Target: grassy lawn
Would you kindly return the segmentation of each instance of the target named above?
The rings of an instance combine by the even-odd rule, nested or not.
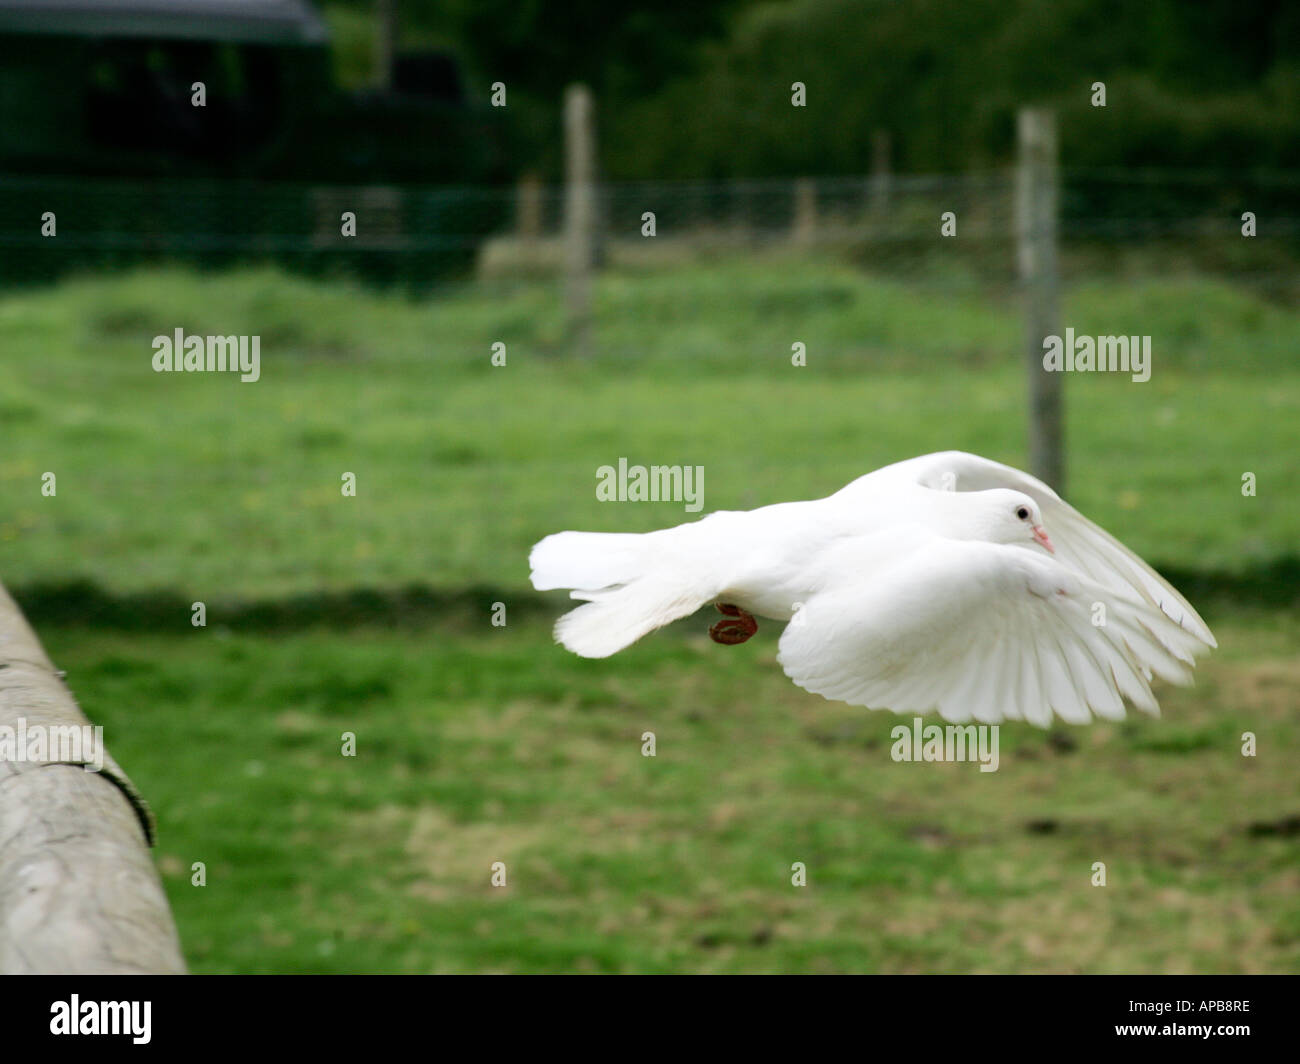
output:
[[[54,627],[43,632],[49,649],[160,817],[159,864],[195,971],[881,971],[1283,972],[1300,968],[1300,868],[1297,864],[1295,763],[1300,756],[1300,623],[1291,615],[1209,618],[1223,643],[1190,690],[1163,690],[1164,719],[1041,732],[1023,725],[1002,728],[999,771],[982,775],[974,764],[897,764],[889,758],[894,717],[827,702],[792,687],[776,667],[773,625],[743,647],[719,648],[703,634],[712,617],[695,617],[607,662],[583,661],[554,648],[542,620],[493,629],[458,618],[421,630],[310,631],[265,638],[215,630],[152,638]],[[1241,731],[1259,735],[1259,757],[1240,757]],[[790,886],[792,862],[807,864],[808,887]],[[356,732],[357,757],[340,757],[342,732]],[[507,887],[489,886],[494,861],[506,862]],[[207,886],[190,886],[192,862],[206,862]],[[656,733],[657,756],[641,757],[642,732]],[[1092,862],[1106,862],[1107,886],[1091,886]]]
[[[1151,334],[1155,369],[1147,385],[1103,375],[1066,380],[1072,501],[1155,563],[1216,576],[1232,592],[1196,600],[1221,641],[1191,690],[1163,690],[1165,718],[1078,729],[1003,728],[1000,771],[890,760],[892,717],[827,702],[792,687],[775,664],[775,625],[741,648],[714,646],[697,616],[607,662],[580,661],[551,644],[548,625],[567,600],[527,591],[527,548],[563,527],[641,531],[694,518],[678,504],[599,505],[595,469],[609,462],[704,465],[705,511],[822,495],[884,462],[953,446],[1023,465],[1025,425],[1018,308],[971,278],[940,291],[902,286],[840,266],[763,260],[606,275],[598,285],[598,360],[568,361],[556,287],[540,280],[463,289],[423,304],[257,271],[215,276],[156,270],[0,298],[0,341],[10,372],[0,396],[0,576],[25,606],[73,689],[160,817],[159,864],[195,971],[1294,971],[1300,968],[1299,631],[1292,588],[1256,587],[1299,543],[1300,313],[1201,277],[1078,283],[1068,294],[1064,322],[1083,334]],[[151,372],[151,338],[175,330],[262,336],[262,380]],[[190,627],[192,600],[209,603],[209,627]],[[510,624],[491,628],[487,605],[505,600]],[[1259,757],[1240,757],[1241,732],[1258,735]],[[506,862],[509,886],[489,886],[492,862]],[[358,756],[340,757],[342,732],[356,732]],[[794,861],[807,863],[808,887],[789,885]],[[206,862],[208,886],[190,886],[192,862]],[[657,757],[640,756],[644,731],[657,733]],[[790,365],[793,342],[807,344],[808,366]],[[357,497],[341,496],[342,473],[358,475]],[[1094,861],[1106,862],[1108,886],[1090,885]],[[57,473],[57,496],[40,495],[43,472]],[[488,364],[495,341],[507,344],[507,366]],[[1257,497],[1241,496],[1244,472],[1257,475]]]
[[[114,592],[166,587],[202,600],[417,582],[440,587],[525,587],[527,549],[540,535],[565,527],[640,531],[691,518],[676,504],[601,505],[595,498],[596,468],[617,461],[705,466],[705,511],[823,495],[879,464],[952,446],[1023,465],[1025,429],[1017,310],[972,292],[941,299],[829,266],[789,276],[783,267],[740,265],[637,278],[615,275],[600,291],[603,359],[589,367],[554,358],[563,332],[551,287],[542,282],[468,293],[423,306],[256,272],[216,280],[167,271],[78,284],[0,301],[0,343],[19,369],[0,398],[6,444],[0,457],[0,550],[11,585],[87,578]],[[1204,281],[1172,280],[1159,285],[1082,285],[1065,317],[1081,332],[1153,334],[1153,376],[1145,385],[1107,374],[1067,379],[1071,500],[1148,558],[1181,566],[1237,569],[1293,551],[1300,536],[1300,493],[1294,490],[1300,442],[1300,371],[1293,354],[1300,316]],[[262,380],[248,385],[226,376],[152,373],[150,339],[179,327],[190,333],[262,335]],[[808,366],[789,364],[794,341],[808,344]],[[489,366],[491,344],[507,344],[507,366]],[[39,494],[46,470],[58,476],[57,498]],[[340,494],[344,471],[358,477],[357,498]],[[1240,495],[1245,471],[1258,477],[1257,497]]]

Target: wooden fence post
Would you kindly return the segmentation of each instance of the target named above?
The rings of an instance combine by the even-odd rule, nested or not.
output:
[[[892,140],[890,132],[885,129],[877,129],[872,136],[872,158],[870,188],[870,197],[871,211],[881,218],[888,213],[892,190]]]
[[[383,91],[390,91],[393,87],[395,62],[398,43],[396,0],[376,0],[374,54],[376,87]]]
[[[88,723],[11,597],[0,587],[0,974],[179,974],[185,971],[173,918],[149,851],[153,829],[148,809],[125,774],[96,741],[88,748]],[[77,755],[52,748],[58,735],[69,736],[68,749],[79,748]],[[43,734],[50,745],[38,755],[31,739]],[[100,758],[102,771],[86,770]],[[81,739],[69,740],[75,728]]]
[[[564,112],[566,173],[565,226],[566,258],[566,300],[570,334],[575,352],[580,358],[590,357],[592,349],[591,331],[592,275],[596,263],[597,191],[595,172],[595,139],[594,106],[591,91],[584,85],[572,85],[566,90]]]
[[[1025,301],[1025,367],[1028,378],[1029,434],[1029,471],[1063,495],[1065,488],[1065,462],[1063,434],[1062,374],[1043,369],[1044,338],[1060,335],[1058,256],[1059,169],[1055,115],[1050,110],[1027,108],[1020,110],[1018,122],[1019,156],[1016,192],[1016,220],[1019,270]]]
[[[797,245],[806,247],[815,243],[817,232],[817,206],[816,187],[813,180],[805,177],[796,179],[794,186],[794,203],[792,233],[792,240]]]
[[[540,177],[534,172],[527,172],[520,177],[517,184],[516,199],[516,236],[522,243],[533,244],[541,238],[543,227],[543,191]]]

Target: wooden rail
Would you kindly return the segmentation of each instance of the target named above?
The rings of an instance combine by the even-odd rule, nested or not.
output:
[[[100,745],[82,744],[80,756],[68,757],[66,751],[33,745],[38,735],[50,739],[91,727],[12,598],[0,587],[0,972],[11,974],[81,974],[184,973],[184,966],[174,922],[149,850],[153,840],[153,823],[146,805],[126,775]],[[102,757],[102,771],[85,769]]]

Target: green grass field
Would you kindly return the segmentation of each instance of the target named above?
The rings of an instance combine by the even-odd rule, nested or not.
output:
[[[1076,284],[1064,317],[1078,332],[1152,334],[1155,371],[1146,385],[1106,376],[1066,380],[1072,501],[1152,561],[1179,571],[1222,643],[1189,690],[1163,689],[1164,718],[1082,728],[1003,728],[1000,771],[890,760],[890,716],[830,703],[792,687],[775,664],[775,625],[741,648],[712,645],[696,616],[606,662],[580,661],[551,644],[548,626],[567,600],[527,590],[527,548],[560,527],[642,531],[692,518],[679,504],[598,504],[595,468],[618,461],[705,466],[705,511],[820,495],[889,460],[953,446],[1023,465],[1025,428],[1017,307],[973,284],[913,290],[839,266],[759,260],[607,275],[598,285],[598,360],[570,362],[554,284],[540,280],[460,290],[424,305],[260,271],[210,276],[161,269],[0,298],[0,339],[12,372],[0,399],[0,569],[114,753],[156,808],[159,863],[194,971],[1294,971],[1300,968],[1299,665],[1294,556],[1299,539],[1300,313],[1203,277]],[[262,381],[151,372],[151,337],[175,330],[262,335]],[[189,626],[193,600],[209,604],[208,628]],[[1242,731],[1258,735],[1259,757],[1240,756]],[[509,886],[489,886],[492,862],[507,863]],[[339,756],[342,732],[356,732],[358,757]],[[208,886],[189,886],[192,862],[207,863]],[[808,366],[790,366],[792,342],[807,343]],[[789,885],[794,861],[807,863],[808,887]],[[505,629],[488,623],[496,599],[510,611]],[[493,342],[507,344],[507,367],[489,366]],[[357,498],[341,496],[341,473],[357,474]],[[640,756],[644,731],[657,733],[658,756]],[[1091,886],[1093,861],[1107,863],[1108,886]],[[41,496],[44,472],[57,473],[57,496]],[[1258,495],[1241,496],[1245,472],[1256,474]]]

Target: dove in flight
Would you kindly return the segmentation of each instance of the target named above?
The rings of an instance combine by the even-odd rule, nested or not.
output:
[[[832,700],[902,713],[936,712],[951,722],[1019,720],[1046,727],[1054,714],[1071,723],[1124,718],[1126,701],[1153,716],[1160,712],[1150,686],[1153,678],[1189,685],[1195,657],[1218,643],[1188,601],[1138,556],[1061,499],[1050,487],[1022,471],[972,454],[950,450],[879,468],[824,499],[713,513],[699,520],[645,534],[563,531],[537,542],[530,555],[532,584],[538,590],[565,589],[585,604],[560,617],[555,627],[556,641],[584,658],[606,658],[660,627],[712,603],[724,616],[709,631],[716,643],[743,643],[757,631],[759,617],[787,622],[779,641],[778,662],[794,684]]]

